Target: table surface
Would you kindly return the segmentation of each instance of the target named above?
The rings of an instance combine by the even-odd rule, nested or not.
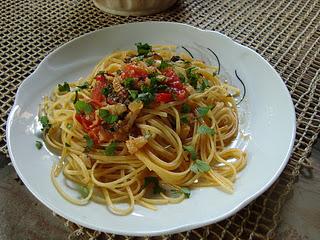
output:
[[[64,225],[64,220],[53,215],[51,211],[39,202],[25,187],[18,178],[13,167],[9,164],[9,160],[4,158],[0,160],[0,177],[2,181],[0,183],[0,239],[16,240],[17,239],[47,240],[66,239],[71,233]],[[287,240],[295,239],[296,240],[318,240],[320,235],[320,138],[314,146],[310,158],[313,168],[302,168],[299,176],[295,184],[291,195],[285,204],[282,210],[280,223],[277,232],[276,239]]]

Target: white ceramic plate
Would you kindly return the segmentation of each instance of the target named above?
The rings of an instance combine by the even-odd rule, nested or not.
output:
[[[224,219],[235,213],[261,194],[274,182],[286,165],[291,152],[295,136],[295,113],[291,98],[281,78],[276,72],[263,58],[253,51],[236,43],[229,38],[217,32],[201,30],[190,26],[175,23],[155,22],[147,22],[121,25],[102,29],[82,36],[60,47],[47,56],[33,73],[19,87],[14,104],[8,119],[6,132],[9,151],[15,169],[26,186],[42,203],[55,212],[65,218],[89,228],[118,234],[142,236],[147,235],[157,235],[178,232],[204,226]],[[248,163],[246,168],[240,173],[236,182],[234,194],[227,194],[215,188],[205,188],[194,190],[190,198],[177,205],[169,205],[159,206],[158,211],[153,211],[137,206],[131,215],[123,217],[114,215],[109,212],[105,206],[94,203],[83,206],[73,205],[62,198],[55,189],[50,180],[50,171],[53,164],[58,158],[44,148],[37,150],[34,143],[38,138],[36,130],[36,118],[39,105],[44,95],[48,95],[54,86],[65,81],[73,81],[89,73],[93,66],[105,55],[115,50],[126,49],[133,49],[136,42],[145,42],[153,44],[168,43],[183,46],[194,55],[203,59],[212,64],[221,64],[220,75],[241,89],[243,101],[239,104],[240,124],[240,134],[232,145],[244,149],[248,152]],[[61,176],[60,183],[66,184]]]

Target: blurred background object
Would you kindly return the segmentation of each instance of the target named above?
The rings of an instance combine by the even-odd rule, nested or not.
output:
[[[102,11],[117,15],[128,16],[137,16],[148,15],[158,13],[170,7],[175,4],[178,0],[93,0],[95,6],[102,10]]]

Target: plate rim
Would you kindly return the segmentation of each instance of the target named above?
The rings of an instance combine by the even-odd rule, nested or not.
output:
[[[285,91],[286,97],[290,102],[290,111],[292,114],[294,119],[293,128],[291,133],[289,147],[286,151],[285,157],[272,177],[263,187],[248,197],[245,197],[241,202],[225,213],[213,218],[192,224],[188,224],[172,227],[168,227],[164,230],[125,232],[127,231],[112,230],[112,226],[108,229],[108,233],[131,236],[157,236],[167,234],[172,234],[189,230],[209,225],[225,219],[235,214],[265,192],[277,180],[287,164],[293,151],[293,149],[296,133],[296,115],[294,105],[290,94],[287,87],[278,72],[272,67],[270,63],[254,50],[235,41],[226,35],[216,31],[199,28],[188,24],[182,23],[162,21],[147,21],[143,22],[137,22],[120,24],[101,28],[81,35],[51,50],[41,61],[30,75],[22,81],[16,92],[14,101],[6,122],[6,139],[8,151],[10,158],[15,170],[29,191],[44,205],[62,217],[75,223],[91,229],[94,229],[102,232],[106,232],[106,229],[101,229],[86,223],[81,222],[66,214],[65,214],[56,207],[47,202],[43,199],[34,191],[32,191],[32,186],[23,175],[16,162],[12,150],[10,139],[10,127],[16,111],[19,106],[19,95],[25,84],[29,82],[37,73],[45,63],[47,59],[63,48],[81,39],[99,32],[108,31],[108,29],[123,28],[121,27],[133,25],[157,24],[161,25],[166,24],[189,28],[190,30],[200,32],[206,34],[211,34],[213,33],[219,35],[232,43],[233,46],[244,49],[251,52],[256,57],[260,58],[276,75],[281,80],[281,84]]]

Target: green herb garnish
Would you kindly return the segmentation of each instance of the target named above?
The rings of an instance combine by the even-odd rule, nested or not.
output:
[[[208,89],[209,85],[209,81],[207,79],[203,79],[203,80],[199,88],[198,89],[199,92],[204,92],[207,87]]]
[[[158,194],[162,191],[164,190],[160,187],[159,181],[157,177],[149,176],[150,177],[145,177],[144,180],[144,187],[146,187],[151,184],[153,185],[153,192],[154,194]]]
[[[187,124],[189,123],[189,115],[187,114],[185,114],[181,116],[180,119],[181,122]]]
[[[78,89],[87,89],[89,87],[89,83],[87,82],[86,82],[81,85],[77,86]]]
[[[77,112],[78,113],[83,113],[88,114],[92,112],[93,111],[93,107],[90,104],[80,100],[78,100],[74,105]]]
[[[189,80],[190,85],[196,89],[197,87],[197,83],[199,78],[199,74],[195,73],[195,71],[197,68],[195,67],[191,67],[186,70],[186,74]]]
[[[159,70],[163,70],[170,66],[170,64],[166,61],[162,60],[159,67],[158,66]]]
[[[59,84],[58,83],[58,88],[59,92],[70,92],[70,87],[68,83],[66,82],[65,81],[63,85]]]
[[[209,164],[201,160],[197,159],[192,165],[191,167],[191,171],[195,173],[204,172],[208,172],[211,168]]]
[[[180,72],[177,74],[181,82],[184,83],[186,82],[186,80],[185,76],[181,73]]]
[[[38,141],[36,141],[35,145],[38,150],[40,150],[41,149],[43,145],[42,142]]]
[[[146,44],[139,43],[134,44],[136,45],[138,54],[139,56],[143,55],[144,56],[148,55],[148,53],[152,51],[152,47],[149,44],[145,43]]]
[[[150,58],[145,61],[147,65],[148,66],[152,66],[155,62],[155,60],[151,58]]]
[[[51,127],[51,123],[50,125],[48,117],[44,115],[45,116],[41,116],[39,120],[42,125],[42,129],[41,129],[42,131],[47,130]]]
[[[90,151],[93,147],[94,145],[94,141],[89,137],[90,136],[86,134],[83,136],[86,141],[86,145],[85,149],[86,151]]]
[[[104,109],[99,109],[99,115],[106,123],[111,124],[115,123],[118,120],[118,116],[116,115],[111,114],[108,110]]]
[[[191,154],[190,155],[191,160],[196,160],[197,156],[197,154],[193,146],[183,146],[183,149]]]
[[[136,97],[144,103],[144,104],[148,104],[152,102],[153,101],[155,96],[154,93],[150,92],[145,92],[138,94],[138,97]]]
[[[112,91],[112,89],[111,85],[110,85],[106,87],[101,90],[101,93],[105,96],[107,97]]]
[[[105,147],[104,154],[108,156],[113,156],[115,154],[116,146],[117,148],[117,144],[116,142],[112,142],[107,146]]]
[[[82,198],[86,198],[89,194],[89,189],[87,187],[80,185],[78,185],[77,189],[80,194]]]
[[[66,125],[67,129],[70,129],[74,126],[70,123],[69,123]]]
[[[214,130],[215,129],[212,129],[205,125],[202,125],[198,127],[197,132],[197,133],[202,134],[213,135],[215,133]]]
[[[185,103],[183,103],[181,107],[181,113],[190,113],[191,111],[191,106]]]
[[[136,90],[128,90],[129,93],[131,98],[133,99],[131,100],[135,100],[138,96],[138,91]]]
[[[131,88],[134,82],[134,79],[132,78],[126,78],[124,81],[124,86],[127,88]]]
[[[182,192],[185,196],[186,198],[190,198],[191,192],[189,188],[185,187],[181,187],[180,192]]]
[[[205,107],[200,107],[196,108],[197,115],[200,117],[204,117],[209,111],[210,110],[214,107],[210,105]]]

